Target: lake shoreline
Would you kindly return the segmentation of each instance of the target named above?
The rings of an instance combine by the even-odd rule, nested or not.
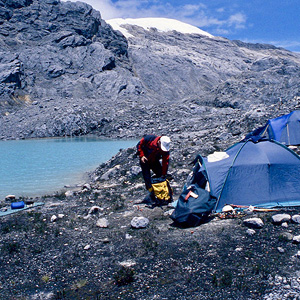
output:
[[[0,152],[1,157],[0,161],[2,168],[0,171],[0,177],[4,179],[0,183],[0,197],[3,198],[8,194],[16,194],[16,196],[30,197],[41,196],[45,194],[57,193],[57,189],[61,190],[66,186],[74,186],[81,185],[88,179],[88,173],[92,172],[101,164],[108,160],[122,148],[135,145],[137,140],[126,140],[104,139],[93,136],[82,136],[84,137],[64,138],[34,139],[24,140],[0,141],[2,145]]]

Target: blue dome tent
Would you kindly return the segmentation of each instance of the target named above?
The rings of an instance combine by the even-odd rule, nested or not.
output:
[[[207,158],[202,159],[202,166],[200,170],[206,177],[208,181],[211,195],[217,199],[217,202],[214,210],[220,212],[225,204],[244,205],[251,205],[259,207],[296,206],[300,205],[300,157],[292,151],[283,145],[275,141],[261,140],[254,142],[251,138],[249,140],[236,144],[226,151],[228,158],[213,162],[208,162]]]
[[[171,218],[175,221],[195,224],[195,218],[207,215],[211,212],[221,212],[225,205],[252,206],[265,208],[295,206],[300,206],[300,157],[286,146],[273,140],[261,139],[254,137],[234,145],[221,154],[217,159],[210,159],[210,155],[205,158],[199,155],[195,158],[195,163],[192,175],[188,178]],[[199,218],[198,225],[202,221]]]
[[[292,145],[300,145],[300,110],[296,110],[290,113],[273,119],[268,120],[265,126],[259,128],[252,132],[244,139],[247,140],[248,136],[257,136],[261,137],[265,136],[269,139],[275,140],[287,146]]]

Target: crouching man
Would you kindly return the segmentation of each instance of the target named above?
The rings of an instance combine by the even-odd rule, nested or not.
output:
[[[151,192],[152,191],[151,178],[151,169],[156,176],[157,177],[162,177],[167,175],[168,168],[169,162],[170,138],[166,136],[146,135],[141,139],[137,145],[137,151],[140,159],[140,163],[144,180],[145,181],[146,189]],[[160,163],[160,159],[162,159],[162,163]]]

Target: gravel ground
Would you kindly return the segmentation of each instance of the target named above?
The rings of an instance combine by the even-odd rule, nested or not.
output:
[[[271,218],[273,213],[255,213],[251,215],[261,218],[265,224],[262,229],[256,229],[253,236],[247,234],[247,228],[242,221],[250,216],[241,214],[225,219],[215,216],[208,219],[206,223],[194,228],[179,228],[175,226],[169,216],[171,208],[167,206],[152,208],[137,203],[143,199],[145,192],[141,176],[128,171],[137,164],[133,149],[123,150],[107,163],[102,165],[90,175],[91,180],[87,185],[32,200],[45,202],[44,206],[1,218],[0,229],[0,258],[2,267],[0,271],[0,299],[157,299],[299,299],[299,259],[296,255],[300,245],[291,242],[290,236],[300,235],[299,224],[289,222],[288,227],[272,225]],[[171,184],[174,190],[174,199],[178,198],[183,184],[190,167],[184,161],[178,162],[181,168],[171,168],[174,178]],[[142,229],[133,229],[130,222],[136,215],[149,218],[149,225]],[[111,178],[104,180],[103,175],[118,165],[120,166]],[[108,223],[107,227],[96,226],[98,219],[105,219]],[[299,213],[298,209],[285,209],[291,215]],[[93,213],[89,214],[89,210],[96,206]],[[9,204],[2,201],[3,208]],[[58,218],[53,221],[53,215]]]

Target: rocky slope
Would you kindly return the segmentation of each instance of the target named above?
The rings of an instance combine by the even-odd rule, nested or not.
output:
[[[299,73],[300,59],[299,55],[270,45],[251,44],[198,34],[183,34],[175,31],[163,32],[154,29],[146,30],[136,25],[124,25],[131,36],[127,39],[119,32],[112,29],[101,17],[100,13],[94,10],[88,4],[67,2],[38,0],[32,1],[15,0],[0,2],[1,45],[0,64],[0,138],[23,138],[87,134],[92,133],[104,136],[136,137],[148,132],[166,133],[194,131],[204,127],[210,128],[212,124],[207,124],[206,119],[219,114],[224,124],[228,121],[239,122],[246,112],[254,111],[261,105],[263,107],[292,100],[299,96]],[[213,123],[218,125],[218,117]],[[282,111],[277,110],[276,115]]]
[[[213,216],[204,224],[195,228],[181,228],[174,226],[169,216],[172,210],[167,206],[151,208],[139,203],[145,195],[145,191],[134,148],[121,151],[109,161],[90,174],[91,181],[81,187],[30,200],[46,203],[44,206],[1,218],[0,229],[0,299],[6,300],[19,299],[29,300],[36,299],[137,299],[141,300],[164,299],[190,300],[195,299],[298,299],[300,293],[299,274],[300,228],[297,222],[300,218],[299,209],[293,208],[267,213],[238,214],[227,218],[221,216]],[[190,170],[188,156],[177,156],[174,150],[170,172],[174,178],[171,182],[174,192],[174,199],[178,198],[186,177]],[[260,219],[263,224],[261,228],[248,229],[244,220],[255,217]],[[137,229],[132,225],[134,219],[143,217],[150,221],[146,227]],[[287,216],[282,221],[274,223],[272,217],[284,212]],[[0,203],[2,208],[9,206],[9,201]]]

